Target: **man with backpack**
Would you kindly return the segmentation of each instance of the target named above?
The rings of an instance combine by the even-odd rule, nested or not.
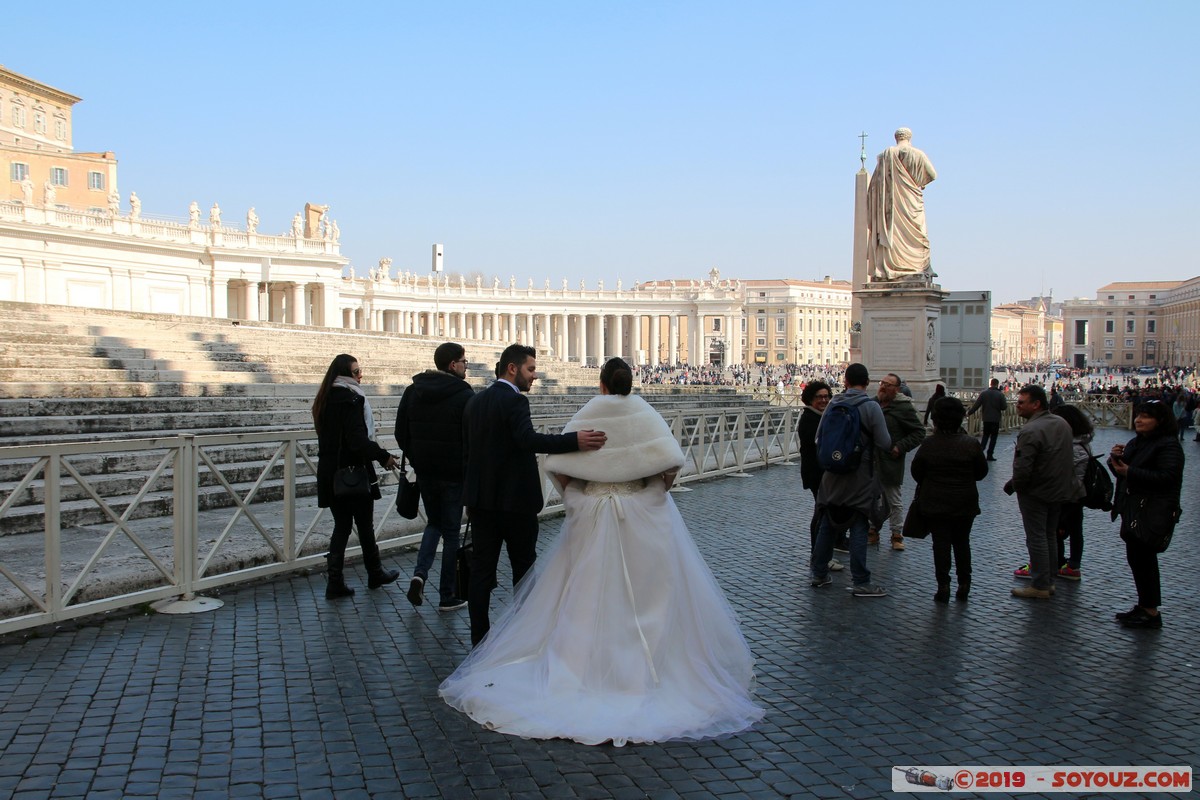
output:
[[[831,584],[829,565],[836,533],[848,528],[853,595],[859,597],[878,597],[887,595],[885,588],[871,583],[871,575],[866,565],[868,517],[880,488],[874,472],[873,448],[891,449],[892,444],[880,405],[865,392],[870,382],[868,371],[862,363],[853,363],[847,368],[844,378],[845,392],[833,398],[822,417],[816,436],[818,461],[824,470],[817,498],[817,508],[820,520],[810,564],[812,586],[817,589]]]

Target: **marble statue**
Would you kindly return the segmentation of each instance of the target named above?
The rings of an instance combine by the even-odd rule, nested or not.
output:
[[[332,229],[331,240],[332,242],[337,243],[340,241],[340,229],[336,221],[332,219],[330,224]]]
[[[499,288],[499,278],[495,276],[493,278],[493,283],[492,287],[494,291],[495,290]]]
[[[24,205],[29,206],[33,206],[34,188],[33,181],[27,176],[20,182],[22,193],[22,200]]]
[[[899,128],[895,133],[896,144],[881,153],[869,183],[867,197],[868,244],[867,251],[869,282],[883,282],[908,279],[912,276],[919,276],[927,282],[932,281],[930,247],[927,235],[923,196],[923,188],[936,179],[936,172],[925,153],[911,145],[912,132],[907,128]]]
[[[528,278],[528,283],[527,290],[532,291],[534,287],[533,281],[532,277]]]
[[[597,291],[601,291],[602,292],[604,288],[604,285],[603,280],[598,280],[597,283]]]
[[[297,238],[301,238],[303,235],[303,219],[301,213],[296,213],[293,218],[292,223],[292,235]]]
[[[246,222],[246,229],[248,234],[255,234],[260,220],[257,215],[254,207],[250,207],[247,213]]]
[[[115,189],[108,194],[108,208],[110,216],[115,218],[115,217],[119,216],[120,208],[120,197],[118,192]]]
[[[579,287],[581,292],[586,291],[586,287],[585,280],[581,278],[580,283],[580,287]]]
[[[380,259],[378,263],[379,279],[381,280],[390,274],[390,268],[392,264],[392,259],[385,257]]]
[[[210,210],[210,226],[214,229],[219,229],[221,226],[221,211],[218,204],[215,201]]]
[[[568,289],[568,281],[565,277],[562,281],[562,291],[567,293]]]
[[[515,276],[510,274],[509,286],[510,290],[515,288]]]
[[[53,183],[49,180],[45,182],[43,189],[44,193],[43,204],[45,208],[53,208],[56,204],[56,189]]]
[[[199,226],[200,214],[200,210],[197,201],[192,201],[189,206],[189,227],[195,228]]]
[[[622,280],[618,277],[616,284],[616,290],[621,292],[622,288]]]
[[[544,290],[548,292],[551,289],[550,280],[549,278],[545,278]]]
[[[140,219],[141,209],[141,203],[140,199],[136,194],[136,192],[131,192],[129,200],[130,208],[131,209],[130,216],[131,220],[136,220]]]
[[[481,289],[481,285],[482,281],[481,275],[475,275],[475,287],[477,291]]]

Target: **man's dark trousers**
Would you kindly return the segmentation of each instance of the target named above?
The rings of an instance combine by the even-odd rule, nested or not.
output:
[[[985,450],[988,459],[994,459],[994,450],[997,442],[1000,424],[999,422],[988,422],[984,421],[982,425],[981,447]]]
[[[514,588],[532,567],[536,559],[536,546],[538,531],[538,517],[536,513],[498,511],[475,508],[471,510],[472,551],[470,584],[468,597],[472,645],[477,645],[490,630],[489,610],[491,593],[497,582],[497,570],[502,546],[506,547],[512,568]]]

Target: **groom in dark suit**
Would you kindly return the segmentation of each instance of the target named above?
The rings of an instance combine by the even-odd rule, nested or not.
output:
[[[506,546],[512,570],[514,588],[536,560],[538,515],[544,503],[535,454],[600,449],[606,440],[604,432],[587,430],[558,435],[536,433],[533,427],[526,393],[536,378],[536,350],[531,347],[515,344],[506,347],[497,366],[497,382],[467,402],[463,423],[464,449],[466,460],[463,500],[472,524],[473,550],[468,598],[472,645],[478,644],[490,629],[489,606],[502,544]]]

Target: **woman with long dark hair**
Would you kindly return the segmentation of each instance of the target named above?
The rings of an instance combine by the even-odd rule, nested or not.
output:
[[[562,487],[566,516],[560,536],[517,586],[512,605],[439,690],[445,700],[491,730],[531,738],[567,738],[586,744],[645,742],[713,737],[746,729],[764,714],[752,698],[753,659],[730,606],[690,535],[668,491],[685,458],[666,420],[640,397],[630,394],[633,373],[621,358],[607,361],[600,373],[600,391],[572,419],[563,430],[603,429],[608,438],[602,450],[548,456],[545,467]]]
[[[329,548],[326,599],[334,599],[351,596],[355,591],[346,585],[344,578],[345,551],[352,526],[357,528],[368,578],[368,587],[374,589],[395,581],[400,572],[383,568],[373,529],[373,504],[381,496],[372,461],[390,469],[396,467],[397,459],[376,443],[373,413],[368,400],[360,385],[362,371],[356,358],[347,354],[340,354],[331,361],[311,408],[319,446],[317,475],[318,507],[330,509],[335,522]],[[370,477],[369,493],[361,496],[339,497],[334,495],[334,474],[342,467],[358,467]]]
[[[1134,422],[1136,436],[1126,444],[1113,446],[1108,463],[1117,480],[1112,515],[1121,519],[1120,535],[1126,546],[1127,561],[1133,575],[1139,601],[1129,612],[1116,612],[1115,617],[1125,627],[1158,629],[1162,627],[1160,578],[1158,555],[1166,545],[1160,541],[1148,541],[1138,533],[1152,520],[1160,523],[1169,518],[1172,531],[1177,519],[1184,467],[1184,454],[1177,437],[1177,421],[1169,405],[1159,400],[1151,400],[1137,407]]]

